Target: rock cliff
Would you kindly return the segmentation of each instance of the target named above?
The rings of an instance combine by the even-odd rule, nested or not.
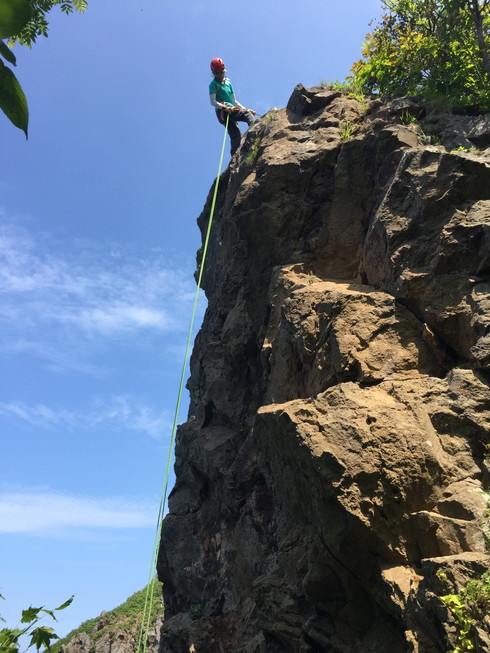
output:
[[[461,588],[488,569],[487,539],[490,424],[490,157],[490,116],[466,117],[426,111],[413,99],[358,102],[328,88],[307,89],[298,85],[285,109],[270,112],[249,129],[235,158],[222,177],[203,283],[209,305],[192,354],[189,420],[179,428],[176,447],[176,485],[169,498],[169,512],[164,521],[158,567],[164,590],[166,616],[159,649],[166,653],[354,652],[359,653],[445,652],[456,645],[462,629],[440,596]],[[483,617],[471,630],[477,651],[489,651],[488,622]],[[210,212],[210,196],[197,223],[204,232]]]

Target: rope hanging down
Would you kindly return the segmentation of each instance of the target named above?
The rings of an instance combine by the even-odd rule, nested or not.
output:
[[[159,550],[160,536],[166,499],[167,495],[171,464],[175,442],[178,419],[190,347],[192,339],[193,328],[208,246],[214,214],[220,177],[222,167],[229,117],[228,113],[225,126],[217,177],[215,183],[210,213],[203,250],[189,330],[182,369],[171,435],[164,477],[158,516],[148,580],[137,648],[137,653],[145,653],[146,649],[153,605],[155,584],[154,577]]]

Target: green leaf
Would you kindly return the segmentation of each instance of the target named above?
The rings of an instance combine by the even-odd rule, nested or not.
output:
[[[0,0],[0,38],[4,38],[12,36],[18,33],[29,21],[33,14],[33,9],[29,0]]]
[[[4,643],[8,644],[17,641],[19,637],[25,633],[25,630],[15,629],[11,629],[8,628],[0,630],[0,643],[4,644]]]
[[[11,49],[1,40],[0,41],[0,55],[2,55],[7,61],[15,66],[16,64],[16,58]]]
[[[53,610],[57,610],[56,611],[62,610],[66,608],[72,603],[74,599],[74,595],[73,594],[70,598],[61,605],[58,607]]]
[[[48,609],[42,609],[41,611],[46,614],[50,615],[55,621],[57,621],[56,616],[55,616],[53,611]]]
[[[449,605],[458,606],[463,606],[464,604],[464,599],[458,594],[451,594],[440,597],[442,601]]]
[[[2,629],[0,632],[0,650],[4,653],[17,653],[18,649],[18,645],[17,644],[19,636],[23,634],[24,631],[17,631],[9,629]]]
[[[49,649],[51,644],[51,640],[58,639],[58,637],[52,628],[46,627],[38,627],[32,631],[31,635],[31,639],[30,646],[34,645],[38,651],[42,646]]]
[[[21,623],[29,623],[37,619],[40,611],[42,610],[42,607],[38,608],[35,608],[31,606],[29,608],[22,611]]]
[[[13,72],[0,61],[0,108],[6,115],[13,124],[24,132],[27,139],[28,133],[28,107],[26,98],[22,89]]]

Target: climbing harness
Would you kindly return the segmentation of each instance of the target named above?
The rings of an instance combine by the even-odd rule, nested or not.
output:
[[[177,425],[187,366],[188,359],[192,336],[195,317],[208,246],[214,214],[223,159],[229,118],[228,113],[226,121],[217,175],[215,183],[211,207],[200,266],[195,296],[181,375],[167,459],[162,490],[149,574],[146,592],[137,648],[137,653],[145,653],[146,649],[153,605],[155,583],[154,576],[156,569],[164,510],[167,497],[168,485],[176,435]]]
[[[251,109],[245,107],[239,108],[241,107],[235,107],[231,108],[231,113],[233,113],[235,111],[242,111],[251,113],[253,115],[257,115],[260,117],[262,117],[255,111]]]

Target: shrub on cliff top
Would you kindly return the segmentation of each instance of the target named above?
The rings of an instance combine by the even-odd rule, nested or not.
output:
[[[362,58],[354,64],[351,70],[353,78],[366,93],[378,92],[383,96],[422,95],[427,100],[443,97],[447,98],[451,106],[457,109],[471,108],[480,111],[490,111],[490,0],[382,0],[387,11],[366,39],[362,52]]]

